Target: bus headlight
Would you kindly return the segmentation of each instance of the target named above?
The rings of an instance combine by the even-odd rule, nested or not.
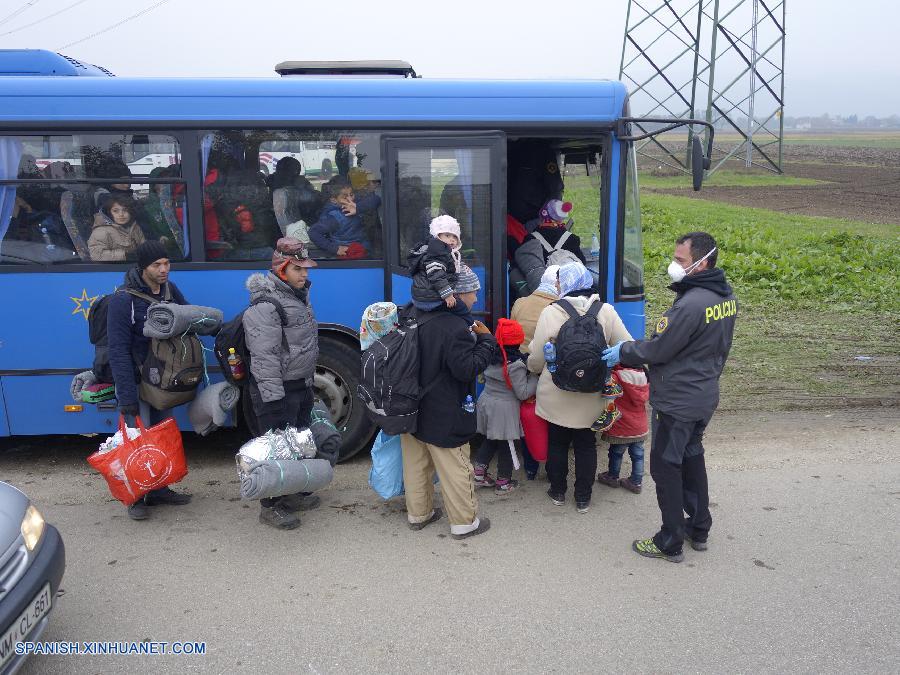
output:
[[[40,540],[44,530],[45,522],[43,517],[37,508],[30,504],[27,509],[21,525],[21,530],[26,546],[29,551],[33,551]]]

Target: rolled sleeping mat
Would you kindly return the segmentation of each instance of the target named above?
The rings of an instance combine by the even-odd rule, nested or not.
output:
[[[241,473],[241,495],[242,499],[255,500],[270,497],[275,497],[303,492],[311,493],[321,489],[330,484],[333,478],[333,469],[329,461],[322,459],[247,461],[238,456],[238,460]]]

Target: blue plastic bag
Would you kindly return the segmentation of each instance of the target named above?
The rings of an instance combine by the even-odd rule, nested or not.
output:
[[[385,500],[404,494],[401,439],[399,435],[391,436],[380,430],[371,449],[372,465],[368,481],[371,488]]]

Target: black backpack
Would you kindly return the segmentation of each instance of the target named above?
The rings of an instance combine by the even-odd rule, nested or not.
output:
[[[232,319],[221,326],[214,340],[214,353],[226,380],[230,383],[238,387],[246,385],[249,379],[250,371],[250,354],[246,344],[246,338],[243,323],[243,316],[246,309]],[[230,347],[234,349],[237,356],[242,360],[245,371],[244,377],[238,380],[234,380],[228,361]],[[264,296],[251,302],[251,306],[261,303],[269,303],[274,306],[280,318],[282,327],[287,324],[287,318],[284,308],[278,300],[272,297]]]
[[[364,406],[369,419],[387,434],[392,435],[415,432],[417,428],[417,415],[420,400],[431,387],[421,387],[419,379],[420,364],[418,328],[439,313],[437,312],[417,313],[409,304],[401,310],[400,325],[361,353],[361,374],[357,395]]]
[[[556,370],[552,374],[552,381],[558,388],[568,391],[582,393],[593,393],[600,392],[608,376],[608,367],[602,359],[602,353],[607,346],[604,332],[597,320],[598,314],[604,303],[598,300],[593,302],[585,314],[581,316],[569,301],[563,299],[555,303],[565,310],[569,317],[561,327],[556,339]]]
[[[88,318],[89,338],[95,349],[92,371],[99,382],[104,383],[114,383],[113,376],[109,360],[109,353],[107,329],[108,309],[109,302],[114,294],[107,294],[96,300],[89,309]],[[152,302],[156,302],[153,298],[137,291],[124,288],[115,292],[123,291]],[[171,291],[167,283],[165,301],[171,301]]]

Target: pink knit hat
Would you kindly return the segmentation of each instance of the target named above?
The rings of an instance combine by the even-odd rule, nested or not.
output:
[[[436,238],[438,234],[445,233],[454,234],[461,242],[461,233],[460,226],[457,220],[451,216],[447,215],[440,215],[432,220],[429,227],[429,233]]]

